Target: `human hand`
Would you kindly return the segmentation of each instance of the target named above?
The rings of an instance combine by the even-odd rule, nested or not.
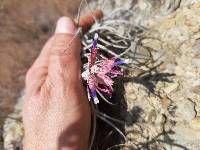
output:
[[[91,120],[91,114],[88,100],[82,84],[81,73],[81,65],[80,54],[81,46],[79,37],[74,40],[65,54],[67,55],[61,55],[55,54],[64,50],[74,36],[77,30],[77,27],[71,19],[66,17],[62,17],[58,21],[55,34],[50,38],[43,48],[40,54],[26,75],[26,91],[25,100],[23,108],[23,119],[25,136],[24,139],[24,150],[56,150],[60,149],[65,150],[85,150],[88,148]],[[85,32],[94,22],[91,16],[86,16],[80,19],[80,24],[83,28]],[[103,14],[99,11],[95,11],[95,15],[97,18],[101,18]]]

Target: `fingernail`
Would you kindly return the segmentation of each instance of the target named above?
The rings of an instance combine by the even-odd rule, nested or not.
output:
[[[74,22],[71,18],[67,17],[62,17],[58,20],[55,33],[62,33],[71,34],[75,34],[77,30],[77,27],[76,27]]]

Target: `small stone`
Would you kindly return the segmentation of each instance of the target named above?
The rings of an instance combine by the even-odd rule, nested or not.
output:
[[[175,69],[175,74],[178,76],[182,76],[184,73],[184,71],[182,67],[178,66],[176,66]]]
[[[162,47],[161,43],[162,44],[159,40],[152,39],[154,40],[150,39],[146,39],[141,42],[146,46],[156,50],[160,50]]]
[[[5,132],[4,133],[4,147],[5,149],[10,148],[16,149],[15,148],[15,146],[21,142],[23,134],[23,131],[21,123],[14,122],[10,123],[8,126],[4,126],[4,132],[5,130],[5,128],[7,132]]]
[[[168,84],[170,85],[164,89],[165,93],[168,94],[172,92],[178,88],[179,87],[179,83],[170,83],[172,84]]]
[[[194,66],[199,68],[200,66],[200,58],[194,58],[193,60],[192,58],[192,63]]]
[[[181,120],[182,119],[188,122],[190,122],[196,115],[195,106],[194,102],[190,101],[192,100],[184,99],[180,99],[182,100],[178,100],[177,104],[177,108],[176,112],[178,116],[178,118],[179,116]]]
[[[198,0],[191,0],[191,4],[193,4],[197,3]]]
[[[165,96],[162,101],[162,106],[164,110],[168,110],[168,109],[171,104],[171,100],[166,96]]]
[[[175,23],[176,23],[175,18],[170,18],[166,20],[162,23],[162,27],[165,29],[169,29],[173,27],[174,27]]]
[[[200,133],[200,117],[197,117],[195,118],[191,121],[190,126],[195,130],[199,131]]]
[[[196,94],[200,95],[200,85],[196,86],[192,88],[192,92],[194,92]]]
[[[15,107],[14,112],[9,115],[12,118],[6,118],[3,127],[3,133],[4,145],[4,149],[8,150],[13,149],[17,149],[17,148],[22,146],[23,133],[22,118],[22,109],[23,101],[24,97],[23,96],[19,98],[18,101],[17,105]],[[24,94],[22,91],[22,95]]]
[[[157,116],[155,122],[156,130],[157,128],[158,132],[163,132],[164,130],[164,125],[166,121],[166,116],[165,118],[163,114],[157,114]]]
[[[155,122],[156,118],[156,113],[154,109],[152,109],[147,115],[145,119],[147,122],[151,122],[151,123]]]

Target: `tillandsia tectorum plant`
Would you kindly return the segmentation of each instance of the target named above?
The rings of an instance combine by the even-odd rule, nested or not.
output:
[[[131,123],[128,121],[122,121],[117,118],[110,116],[106,113],[99,110],[98,105],[93,105],[99,103],[105,105],[105,103],[101,103],[101,100],[103,100],[110,105],[118,106],[108,99],[116,89],[113,86],[114,82],[114,78],[123,74],[122,79],[127,76],[127,72],[135,73],[139,72],[140,73],[149,68],[148,65],[153,63],[153,60],[150,49],[147,47],[143,46],[142,41],[147,36],[144,36],[146,29],[139,25],[135,23],[131,20],[132,16],[136,14],[132,10],[128,9],[120,8],[113,11],[108,15],[105,15],[102,20],[97,20],[93,14],[92,10],[86,0],[82,0],[81,2],[77,19],[77,23],[79,21],[81,9],[81,5],[85,2],[86,6],[90,12],[93,17],[95,24],[91,27],[89,31],[83,35],[81,41],[83,46],[82,57],[83,68],[82,72],[82,76],[85,82],[85,87],[88,92],[89,101],[91,98],[91,106],[93,117],[93,129],[91,137],[90,150],[93,146],[95,137],[99,138],[98,131],[96,134],[96,117],[103,121],[110,126],[120,134],[126,142],[126,137],[122,131],[117,127],[115,123],[123,125]],[[118,83],[116,80],[115,82],[116,86]],[[100,141],[96,142],[99,143]]]
[[[99,90],[101,92],[105,93],[111,97],[112,95],[112,86],[114,82],[112,79],[113,78],[117,77],[118,75],[122,75],[122,73],[117,67],[120,65],[126,64],[128,62],[115,57],[110,58],[99,61],[97,61],[97,56],[100,49],[97,48],[98,36],[98,35],[99,34],[95,33],[91,50],[90,49],[91,53],[88,56],[88,68],[83,72],[82,76],[86,81],[87,79],[87,85],[88,99],[90,100],[92,99],[93,100],[95,104],[99,103],[99,99],[97,97],[97,90]]]
[[[141,45],[140,41],[142,37],[142,34],[145,29],[130,22],[125,19],[121,18],[118,19],[117,16],[121,16],[123,14],[126,16],[131,16],[132,12],[128,10],[117,10],[112,12],[110,16],[106,16],[101,20],[95,23],[89,31],[82,37],[83,51],[83,72],[82,76],[89,86],[87,86],[88,93],[90,93],[91,97],[94,101],[95,104],[99,102],[97,95],[107,102],[107,103],[112,104],[105,95],[111,96],[112,90],[113,81],[109,80],[101,79],[103,73],[106,79],[112,78],[122,74],[121,70],[126,69],[137,70],[141,66],[152,61],[151,56],[148,50]],[[106,63],[111,63],[106,66],[111,68],[105,72],[105,68],[102,73],[100,67],[106,68],[103,67]],[[113,77],[112,73],[116,74]],[[95,33],[97,35],[94,37]],[[120,65],[125,64],[127,65]]]

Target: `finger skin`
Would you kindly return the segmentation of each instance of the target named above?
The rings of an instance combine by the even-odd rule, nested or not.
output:
[[[49,55],[50,51],[49,50],[52,46],[52,42],[53,38],[50,38],[46,43],[43,48],[40,54],[31,67],[27,72],[25,82],[26,88],[26,92],[27,90],[32,91],[31,93],[38,92],[38,91],[44,82],[48,73],[48,69]],[[29,93],[31,92],[27,92]]]
[[[91,124],[91,112],[88,100],[82,83],[81,72],[81,57],[80,59],[81,46],[80,39],[76,37],[73,41],[74,34],[65,32],[72,31],[73,26],[74,28],[76,24],[72,22],[72,26],[67,28],[63,28],[64,24],[61,24],[60,27],[46,44],[38,57],[28,72],[26,78],[26,94],[23,109],[23,119],[25,136],[24,141],[24,150],[46,150],[53,149],[57,150],[61,149],[66,150],[86,150],[88,146]],[[94,22],[93,18],[90,16],[81,17],[80,24],[86,32]],[[94,13],[97,18],[102,18],[102,12],[98,11]]]
[[[28,71],[26,77],[26,85],[33,85],[33,79],[35,83],[36,80],[41,81],[40,77],[45,78],[44,74],[45,75],[47,75],[49,61],[49,57],[51,54],[50,50],[53,45],[53,40],[55,40],[52,36],[47,42],[43,48],[40,54],[34,63]],[[84,34],[90,27],[91,27],[94,22],[94,20],[90,13],[89,15],[81,16],[80,21],[80,25],[83,29]],[[96,10],[94,13],[97,19],[101,19],[103,16],[103,14],[101,10]],[[42,84],[34,84],[34,89],[39,89],[43,83],[44,82],[39,82]],[[63,48],[62,46],[60,46],[63,51],[66,47],[65,48],[63,44]],[[36,72],[40,73],[39,75],[35,75]],[[79,41],[76,43],[80,43]],[[43,70],[44,72],[40,71]],[[80,52],[76,53],[79,54],[79,53]],[[79,58],[75,59],[78,60],[78,59]],[[45,69],[46,67],[46,71]],[[54,46],[55,48],[55,45]],[[37,85],[39,86],[36,86]]]
[[[49,76],[55,79],[59,79],[59,77],[60,75],[67,79],[72,79],[77,75],[81,76],[80,75],[81,71],[81,66],[80,53],[81,48],[80,39],[78,38],[75,39],[71,42],[69,47],[67,46],[72,39],[74,35],[64,34],[55,34],[53,38],[54,38],[53,43],[54,41],[53,47],[52,45],[51,52],[49,58],[49,65],[48,70]]]
[[[87,15],[81,17],[80,19],[80,23],[79,23],[82,28],[83,26],[83,33],[87,32],[89,29],[95,22],[91,14],[87,14]],[[96,10],[95,12],[94,10],[94,15],[97,19],[101,19],[103,16],[103,14],[101,10]]]
[[[57,32],[67,32],[67,25],[65,30],[62,23],[52,38],[43,49],[40,55],[27,74],[26,91],[25,99],[23,109],[24,139],[24,150],[47,150],[51,149],[58,150],[62,149],[65,150],[74,150],[78,149],[82,150],[86,150],[88,146],[89,140],[91,117],[90,107],[83,86],[81,76],[81,68],[80,51],[81,47],[79,37],[72,41],[74,34],[63,33],[63,34]],[[64,55],[59,54],[65,49],[67,44],[71,46],[67,49]],[[71,19],[71,27],[75,26]]]

